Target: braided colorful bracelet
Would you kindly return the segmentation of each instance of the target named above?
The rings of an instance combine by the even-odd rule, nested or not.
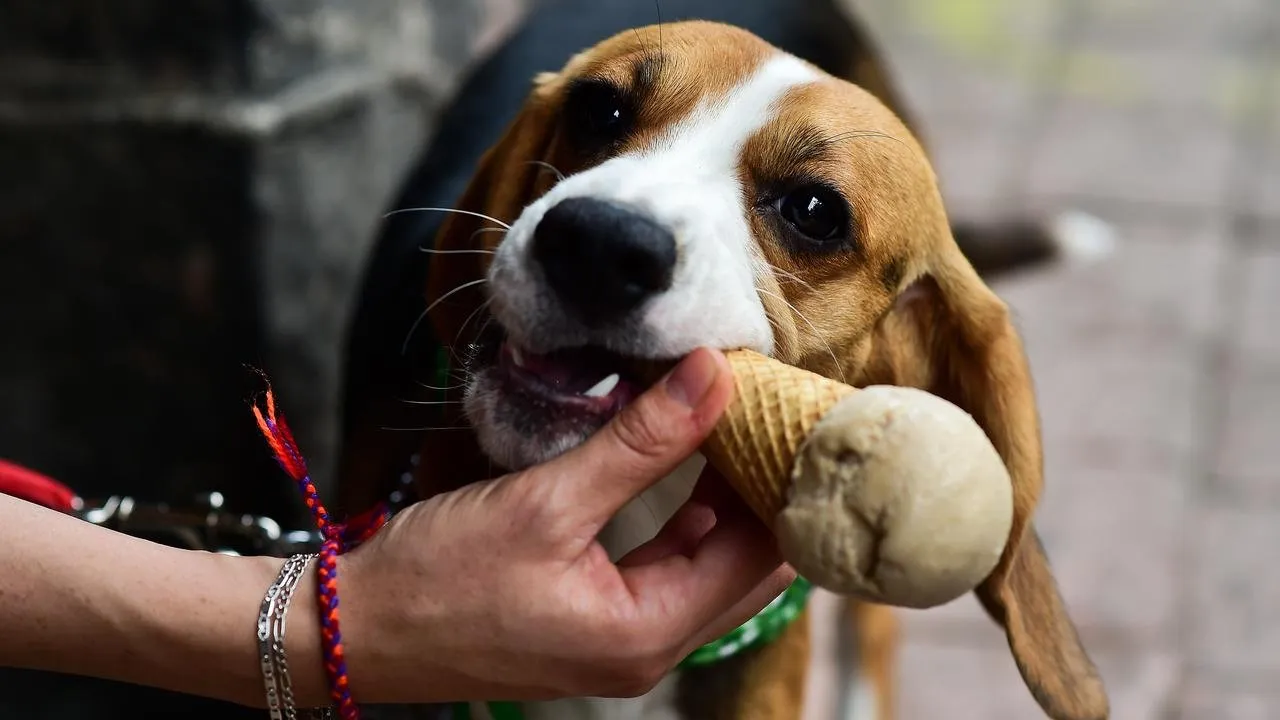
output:
[[[274,396],[268,382],[265,398],[265,412],[255,404],[252,410],[258,425],[280,466],[296,483],[324,540],[317,557],[317,580],[324,670],[328,679],[331,699],[342,720],[359,720],[360,714],[350,691],[343,641],[340,628],[337,555],[352,549],[368,539],[389,520],[389,510],[384,503],[345,524],[333,523],[309,475],[306,464],[284,419],[277,414]]]

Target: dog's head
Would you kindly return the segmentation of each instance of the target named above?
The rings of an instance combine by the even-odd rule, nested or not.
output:
[[[1043,486],[1040,432],[1032,385],[1020,341],[1004,304],[987,288],[954,243],[931,165],[903,123],[871,94],[779,51],[740,29],[691,21],[625,32],[575,57],[560,72],[538,75],[526,104],[504,137],[486,155],[457,208],[510,223],[508,232],[473,214],[453,214],[440,231],[427,293],[439,338],[471,338],[465,411],[490,459],[512,470],[538,463],[579,443],[643,388],[640,363],[677,358],[700,345],[752,349],[853,384],[888,383],[925,388],[965,408],[984,427],[1016,482],[1014,527],[1002,561],[977,592],[988,612],[1005,627],[1020,670],[1039,703],[1055,718],[1106,717],[1106,695],[1067,615],[1031,522]]]

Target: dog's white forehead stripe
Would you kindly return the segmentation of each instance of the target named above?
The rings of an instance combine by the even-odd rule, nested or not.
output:
[[[755,279],[768,270],[751,233],[739,169],[745,143],[776,116],[779,101],[792,89],[819,80],[818,72],[794,56],[779,53],[764,61],[746,80],[721,98],[705,98],[693,113],[676,124],[649,147],[620,159],[619,170],[626,175],[617,191],[620,199],[638,201],[677,232],[681,260],[673,289],[656,300],[645,314],[666,352],[684,352],[700,344],[749,347],[764,353],[772,353],[774,338],[768,318],[755,289]]]
[[[743,82],[723,97],[704,99],[694,112],[671,128],[652,146],[636,154],[642,157],[659,152],[688,151],[699,161],[722,171],[726,166],[736,168],[740,152],[746,141],[773,117],[777,102],[791,89],[820,79],[817,71],[796,57],[784,54],[776,54],[766,60]]]

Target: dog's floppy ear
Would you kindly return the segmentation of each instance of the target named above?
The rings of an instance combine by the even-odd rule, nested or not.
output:
[[[1012,531],[998,565],[975,592],[990,616],[1005,629],[1011,651],[1024,681],[1040,706],[1054,720],[1102,720],[1109,716],[1109,702],[1098,672],[1082,645],[1059,591],[1032,521],[1044,485],[1040,427],[1033,386],[1022,345],[1006,305],[984,283],[953,242],[943,244],[926,273],[904,292],[889,323],[898,326],[894,334],[909,333],[921,363],[905,363],[925,372],[913,380],[969,412],[982,427],[1005,462],[1015,485]]]
[[[541,73],[534,79],[532,91],[500,140],[483,155],[469,183],[454,208],[463,213],[449,213],[436,235],[434,248],[447,254],[436,254],[431,264],[426,290],[426,301],[436,304],[432,311],[432,322],[441,339],[457,338],[466,320],[483,301],[483,294],[477,285],[444,297],[466,283],[484,277],[489,254],[457,251],[492,250],[501,240],[501,225],[469,213],[482,214],[509,226],[524,208],[552,184],[555,174],[543,162],[548,157],[556,133],[560,76],[554,73]]]

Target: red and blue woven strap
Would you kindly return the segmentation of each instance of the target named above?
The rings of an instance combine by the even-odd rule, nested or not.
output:
[[[331,699],[343,720],[358,720],[360,714],[351,692],[340,625],[337,556],[358,546],[379,530],[390,519],[390,508],[384,503],[342,524],[333,521],[320,499],[318,491],[310,478],[305,461],[287,424],[277,411],[274,395],[268,383],[265,395],[265,411],[254,404],[253,414],[279,465],[296,483],[324,540],[317,556],[317,581],[324,668],[329,682]]]

